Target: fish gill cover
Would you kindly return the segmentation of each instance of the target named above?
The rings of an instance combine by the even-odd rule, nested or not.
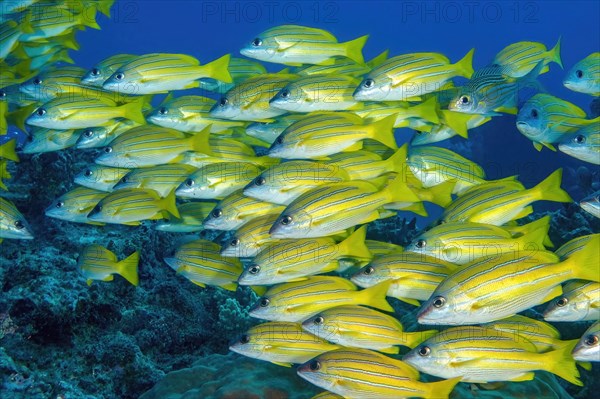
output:
[[[205,399],[286,398],[591,398],[599,388],[600,248],[600,58],[599,3],[589,2],[502,2],[320,1],[308,2],[7,0],[0,3],[0,342],[1,398],[201,398]]]

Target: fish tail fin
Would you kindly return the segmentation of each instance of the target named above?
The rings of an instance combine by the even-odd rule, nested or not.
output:
[[[471,78],[474,72],[473,66],[472,65],[475,48],[472,48],[463,58],[456,63],[460,76],[467,78]]]
[[[191,150],[205,154],[209,155],[213,155],[211,150],[210,143],[210,130],[211,126],[208,126],[201,131],[194,134],[190,139],[191,143]]]
[[[59,43],[65,47],[69,49],[75,50],[79,50],[80,47],[76,40],[74,35],[72,34],[67,34],[69,35],[65,35],[59,39],[58,40]]]
[[[347,238],[339,245],[343,247],[341,249],[341,254],[345,257],[349,257],[363,259],[371,259],[372,255],[365,243],[367,228],[367,226],[365,225],[356,230]]]
[[[542,200],[558,202],[571,202],[573,201],[569,194],[560,187],[562,178],[562,168],[559,168],[536,186],[532,189],[538,193],[538,199]]]
[[[598,255],[600,252],[600,234],[593,234],[580,250],[575,252],[565,260],[563,261],[572,272],[573,274],[573,278],[591,281],[600,282],[600,259]]]
[[[35,30],[31,24],[31,13],[27,13],[22,19],[19,24],[19,29],[24,33],[29,34],[34,33]]]
[[[387,49],[369,61],[366,62],[366,65],[371,68],[373,68],[379,65],[384,62],[387,59],[389,52]]]
[[[579,378],[580,374],[576,366],[576,363],[571,354],[573,349],[577,343],[577,340],[571,340],[566,344],[553,351],[549,352],[545,354],[548,360],[543,363],[548,365],[548,371],[577,386],[583,386],[583,384]]]
[[[391,306],[386,299],[387,293],[392,282],[391,280],[387,280],[366,289],[359,291],[358,297],[359,303],[368,306],[389,312],[393,312],[394,310]]]
[[[124,113],[124,117],[138,123],[142,124],[146,124],[145,118],[143,114],[143,108],[145,104],[145,100],[144,97],[140,97],[140,98],[126,104],[122,105],[123,113]]]
[[[433,398],[444,399],[448,398],[450,394],[454,389],[455,386],[461,381],[462,377],[457,377],[449,379],[440,381],[426,384],[431,389],[430,393],[426,398]]]
[[[174,189],[163,199],[163,204],[165,212],[166,211],[175,217],[179,219],[181,219],[181,217],[177,207],[176,202],[175,189]]]
[[[19,162],[19,158],[16,153],[15,148],[16,150],[16,139],[11,139],[0,146],[0,158],[4,158],[15,162]]]
[[[69,55],[67,51],[62,51],[64,52],[60,52],[55,60],[55,62],[60,62],[60,61],[71,64],[74,64],[75,62]]]
[[[223,56],[203,66],[208,72],[208,77],[227,83],[232,83],[232,78],[229,72],[230,53]]]
[[[536,82],[537,77],[541,74],[544,68],[544,61],[542,60],[526,75],[520,78],[519,79],[519,84],[518,89],[520,90],[528,87],[535,89],[539,89],[539,85],[537,81]]]
[[[139,252],[137,251],[132,254],[126,258],[120,261],[117,266],[118,270],[118,273],[134,286],[138,286],[139,282],[138,272],[139,256]]]
[[[426,199],[426,201],[433,203],[442,207],[448,206],[452,201],[452,194],[456,185],[456,180],[448,180],[427,189],[428,193],[429,191],[430,198]]]
[[[370,35],[366,35],[353,40],[343,43],[345,50],[345,55],[349,58],[360,64],[364,64],[364,60],[362,50],[369,36]]]
[[[468,138],[468,124],[469,120],[473,117],[473,115],[464,113],[457,112],[449,110],[442,110],[443,119],[443,123],[449,127],[453,130],[459,135],[464,138]]]
[[[421,202],[421,200],[413,191],[407,184],[406,180],[406,176],[403,174],[397,174],[394,179],[389,182],[387,186],[384,190],[389,194],[389,198],[388,203],[406,203],[404,202],[414,203]]]
[[[402,340],[401,338],[402,345],[406,346],[412,349],[417,346],[421,343],[432,337],[440,332],[436,330],[426,330],[428,331],[407,332],[403,331],[402,333]]]
[[[435,124],[439,124],[440,122],[439,116],[437,111],[438,107],[437,97],[433,96],[432,97],[423,102],[412,107],[412,111],[420,118]]]
[[[560,52],[561,50],[561,38],[559,35],[559,38],[555,46],[551,49],[549,53],[551,54],[551,60],[558,64],[561,68],[563,68],[561,56]]]
[[[79,14],[79,23],[85,27],[91,27],[89,28],[100,30],[101,28],[99,24],[97,23],[96,18],[97,8],[96,4],[86,8]]]
[[[111,8],[114,2],[114,0],[98,0],[96,3],[98,11],[107,17],[110,18],[111,14],[110,13]]]
[[[402,174],[406,171],[407,148],[409,147],[405,144],[396,151],[396,152],[385,161],[386,165],[387,165],[386,170],[388,172],[394,172],[398,174]]]
[[[396,114],[388,116],[385,118],[371,124],[371,133],[370,138],[377,141],[394,150],[398,148],[394,134],[394,128],[395,122],[397,118]]]
[[[534,250],[543,250],[547,246],[552,247],[553,245],[548,236],[548,233],[550,225],[550,216],[547,215],[526,225],[526,229],[523,233],[519,240],[525,245],[524,249],[530,248]]]

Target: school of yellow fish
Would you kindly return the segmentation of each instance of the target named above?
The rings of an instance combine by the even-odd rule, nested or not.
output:
[[[300,364],[297,375],[327,391],[314,398],[446,398],[458,382],[479,383],[531,380],[542,369],[580,386],[578,366],[600,361],[600,234],[579,237],[554,250],[548,235],[550,216],[524,224],[517,221],[532,213],[535,201],[572,202],[561,186],[562,169],[557,170],[529,189],[514,176],[489,182],[482,167],[452,151],[431,144],[458,135],[467,138],[468,131],[503,113],[517,114],[516,128],[537,146],[558,150],[586,162],[600,165],[600,118],[589,119],[580,107],[542,92],[519,104],[519,88],[536,83],[537,76],[561,65],[560,41],[551,49],[537,42],[517,42],[501,50],[487,67],[473,71],[474,49],[457,61],[438,53],[382,54],[367,62],[361,53],[368,36],[341,43],[332,33],[316,28],[283,24],[258,34],[239,51],[246,59],[226,55],[206,63],[185,54],[116,54],[86,70],[76,66],[54,66],[56,62],[72,63],[66,51],[78,47],[73,34],[84,27],[99,28],[90,14],[109,12],[112,1],[95,0],[92,9],[71,9],[68,2],[56,2],[54,13],[36,12],[35,1],[19,2],[20,9],[3,9],[1,29],[0,119],[4,135],[9,124],[23,128],[30,137],[22,151],[27,154],[67,149],[101,149],[96,161],[76,176],[74,187],[46,208],[46,216],[77,223],[135,225],[154,219],[156,231],[191,233],[207,229],[230,232],[221,244],[199,239],[180,246],[164,263],[198,286],[216,286],[235,291],[240,285],[252,287],[260,296],[249,315],[263,321],[242,334],[230,349],[240,354],[286,366]],[[367,239],[367,225],[405,210],[426,216],[425,201],[445,208],[438,224],[423,232],[407,247]],[[115,273],[137,286],[138,251],[119,262],[117,255],[96,243],[82,250],[78,265],[86,282],[113,280]],[[567,89],[600,96],[600,53],[593,53],[569,69],[563,82]],[[15,205],[0,196],[0,239],[33,239],[32,231]],[[422,331],[405,332],[387,296],[415,306]],[[564,341],[549,322],[596,321],[580,340]],[[7,162],[18,162],[13,139],[0,146],[0,188],[6,190]],[[393,129],[405,127],[417,130],[411,142],[398,147]],[[523,311],[548,302],[543,321],[518,315]],[[216,99],[179,92],[193,87],[217,94]],[[600,217],[598,196],[585,202],[588,211]],[[282,70],[272,74],[258,60],[283,65]],[[420,372],[441,378],[438,382],[422,382]],[[157,107],[151,106],[155,94],[168,94]],[[412,349],[399,360],[400,345]],[[455,77],[468,82],[454,87]],[[18,12],[22,24],[10,18]]]

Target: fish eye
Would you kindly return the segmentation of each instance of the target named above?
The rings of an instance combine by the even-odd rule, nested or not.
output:
[[[228,103],[229,102],[227,98],[226,97],[222,97],[219,102],[219,105],[222,107],[226,106]]]
[[[94,213],[98,213],[102,211],[102,206],[100,205],[96,205],[93,210]]]
[[[266,179],[264,177],[260,176],[256,178],[254,183],[255,183],[256,186],[261,186],[265,184],[266,183]]]
[[[128,180],[127,176],[123,176],[125,177],[121,178],[121,182],[123,183],[127,183],[128,181]]]
[[[125,76],[124,73],[120,72],[122,73],[118,73],[115,75],[115,79],[118,80],[123,80]]]
[[[270,300],[268,298],[264,298],[264,296],[260,301],[259,303],[260,307],[266,307],[270,304]]]
[[[39,77],[35,77],[37,78],[34,78],[33,83],[35,85],[39,85],[43,82],[42,81]]]
[[[562,307],[566,306],[568,302],[568,298],[564,297],[560,297],[556,302],[556,305],[560,307]]]
[[[192,179],[188,179],[185,181],[185,185],[189,187],[192,187],[195,183],[196,182]]]
[[[531,112],[531,117],[533,118],[537,118],[538,116],[538,111],[536,109],[532,109]]]
[[[315,318],[313,322],[316,325],[320,325],[324,323],[324,318],[321,316],[319,316]]]
[[[92,137],[94,133],[93,134],[93,130],[89,129],[87,130],[85,130],[83,134],[86,138],[88,138]]]
[[[240,240],[237,238],[235,238],[231,240],[230,245],[233,247],[235,247],[239,245],[240,244]]]
[[[311,362],[310,361],[309,367],[311,371],[318,371],[321,367],[321,365],[319,361],[315,360]]]
[[[60,201],[56,203],[56,208],[60,208],[64,206],[64,202]]]
[[[582,78],[583,76],[584,75],[582,70],[577,70],[576,73],[577,78]]]
[[[426,240],[420,239],[415,243],[415,245],[416,247],[421,249],[425,247],[426,247],[427,243]]]
[[[599,339],[598,336],[591,334],[586,337],[584,341],[585,345],[589,346],[593,346],[597,344],[598,344]]]
[[[287,225],[291,224],[293,219],[291,218],[293,217],[289,216],[285,215],[287,216],[282,217],[281,222],[281,224],[286,225]]]
[[[463,95],[465,96],[461,96],[460,101],[463,104],[467,104],[471,101],[470,100],[469,96]]]
[[[415,133],[418,135],[420,135],[424,133],[421,131],[415,130]]]
[[[97,68],[93,68],[91,71],[91,75],[96,76],[100,75],[100,70]]]
[[[93,175],[93,171],[89,169],[87,169],[86,171],[85,169],[84,175],[87,177],[89,177]]]
[[[262,45],[262,40],[260,38],[256,38],[251,42],[253,47],[258,47]]]
[[[165,107],[161,107],[158,111],[158,112],[160,115],[164,115],[168,114],[168,109]]]
[[[369,266],[365,267],[365,268],[363,272],[363,274],[368,275],[372,274],[375,270],[374,267],[370,266]]]
[[[577,135],[574,139],[575,143],[579,144],[583,144],[585,141],[586,140],[585,136],[581,135]]]
[[[257,265],[254,265],[248,269],[249,273],[255,275],[259,273],[261,268]]]
[[[436,297],[433,302],[433,306],[437,308],[439,308],[443,307],[446,302],[445,298],[440,296],[441,297]]]
[[[43,108],[38,108],[36,112],[36,113],[38,116],[42,116],[46,114],[46,110]]]
[[[422,346],[419,350],[418,352],[420,356],[427,356],[431,353],[431,349],[430,348],[426,346]]]
[[[4,90],[0,90],[0,98],[5,98],[6,96],[6,91]]]
[[[368,88],[369,88],[373,87],[375,83],[373,79],[369,78],[367,79],[365,79],[363,83],[363,87]]]
[[[215,218],[217,218],[221,217],[223,213],[221,209],[215,209],[211,212],[211,216]]]
[[[104,150],[104,152],[108,154],[112,152],[112,147],[105,147]]]
[[[14,226],[18,229],[20,230],[24,228],[25,226],[23,222],[20,220],[18,220],[14,222]]]
[[[240,337],[240,341],[238,341],[242,344],[246,344],[250,342],[250,338],[249,335],[245,334]]]
[[[286,98],[288,98],[290,95],[291,94],[289,90],[285,89],[281,91],[281,97]]]

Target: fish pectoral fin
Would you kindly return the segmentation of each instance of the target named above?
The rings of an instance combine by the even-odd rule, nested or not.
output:
[[[588,371],[590,371],[592,370],[592,366],[591,362],[584,362],[580,361],[575,363],[584,369]]]
[[[417,306],[417,307],[421,305],[419,301],[415,299],[409,298],[396,297],[396,299],[397,299],[403,302],[407,303],[411,305]]]
[[[196,281],[193,281],[191,282],[203,288],[207,287],[206,286],[204,283]],[[177,273],[179,273],[179,270],[177,270]]]
[[[276,51],[278,52],[282,52],[287,50],[295,46],[300,43],[302,42],[300,41],[295,41],[293,42],[279,43],[279,45]]]
[[[224,289],[230,291],[236,291],[238,286],[238,284],[234,282],[230,282],[232,283],[228,283],[221,286]]]
[[[342,150],[342,152],[350,152],[362,150],[363,146],[363,145],[362,141],[359,141]]]
[[[274,361],[270,363],[272,363],[280,366],[291,368],[292,367],[292,363],[275,362]]]
[[[535,376],[535,373],[533,372],[526,372],[521,375],[509,380],[510,381],[514,382],[527,381],[533,380]]]
[[[543,145],[544,146],[549,149],[555,152],[557,151],[555,147],[550,143],[542,143]]]
[[[515,107],[508,107],[502,106],[497,108],[493,111],[510,114],[516,115],[518,111],[519,110]]]

